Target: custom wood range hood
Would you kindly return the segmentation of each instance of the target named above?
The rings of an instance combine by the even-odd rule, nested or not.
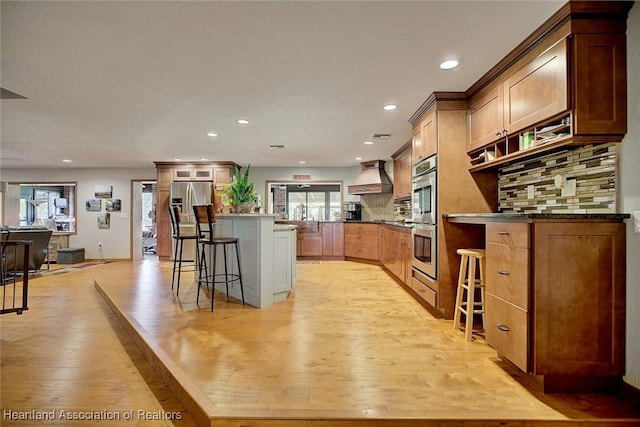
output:
[[[353,184],[348,186],[348,194],[355,195],[390,193],[392,190],[392,184],[384,169],[385,161],[381,160],[374,160],[370,161],[361,162],[362,169]]]

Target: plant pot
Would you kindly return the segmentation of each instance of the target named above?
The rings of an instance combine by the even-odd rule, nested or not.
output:
[[[254,208],[254,203],[250,202],[252,203],[247,203],[239,205],[230,206],[230,212],[233,213],[239,214],[240,213],[252,213]]]

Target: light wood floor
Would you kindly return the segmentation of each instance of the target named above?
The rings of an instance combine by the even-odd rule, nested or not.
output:
[[[131,425],[209,425],[195,406],[212,419],[211,425],[245,426],[376,425],[392,426],[515,425],[640,425],[640,410],[609,395],[541,395],[529,383],[527,377],[498,359],[493,349],[480,340],[467,344],[461,332],[453,331],[451,322],[434,318],[377,266],[337,261],[298,265],[298,281],[289,299],[263,311],[217,295],[213,314],[205,297],[197,308],[192,274],[184,274],[179,299],[170,291],[170,263],[147,261],[139,264],[113,263],[90,269],[31,281],[29,312],[1,317],[2,411],[50,410],[136,412],[140,409],[170,414],[179,411],[182,421],[150,421],[134,419]],[[43,425],[38,423],[3,420],[1,425]],[[169,393],[160,376],[178,396]],[[189,408],[194,419],[183,411]]]

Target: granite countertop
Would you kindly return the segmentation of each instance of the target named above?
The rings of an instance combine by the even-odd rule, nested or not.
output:
[[[563,220],[583,220],[590,219],[613,220],[620,220],[630,218],[630,214],[620,213],[451,213],[447,214],[443,214],[443,218],[459,218],[500,219],[540,219]]]

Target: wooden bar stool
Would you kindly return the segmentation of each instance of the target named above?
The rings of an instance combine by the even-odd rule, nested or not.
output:
[[[462,313],[466,315],[465,324],[465,337],[466,341],[472,341],[473,321],[475,314],[482,314],[482,324],[484,328],[485,320],[484,316],[485,310],[485,288],[486,266],[486,251],[483,249],[458,249],[457,252],[461,256],[461,260],[455,306],[454,319],[453,326],[456,330],[460,328],[461,318]],[[478,290],[480,300],[476,301],[476,290]],[[476,275],[479,270],[479,279]]]

